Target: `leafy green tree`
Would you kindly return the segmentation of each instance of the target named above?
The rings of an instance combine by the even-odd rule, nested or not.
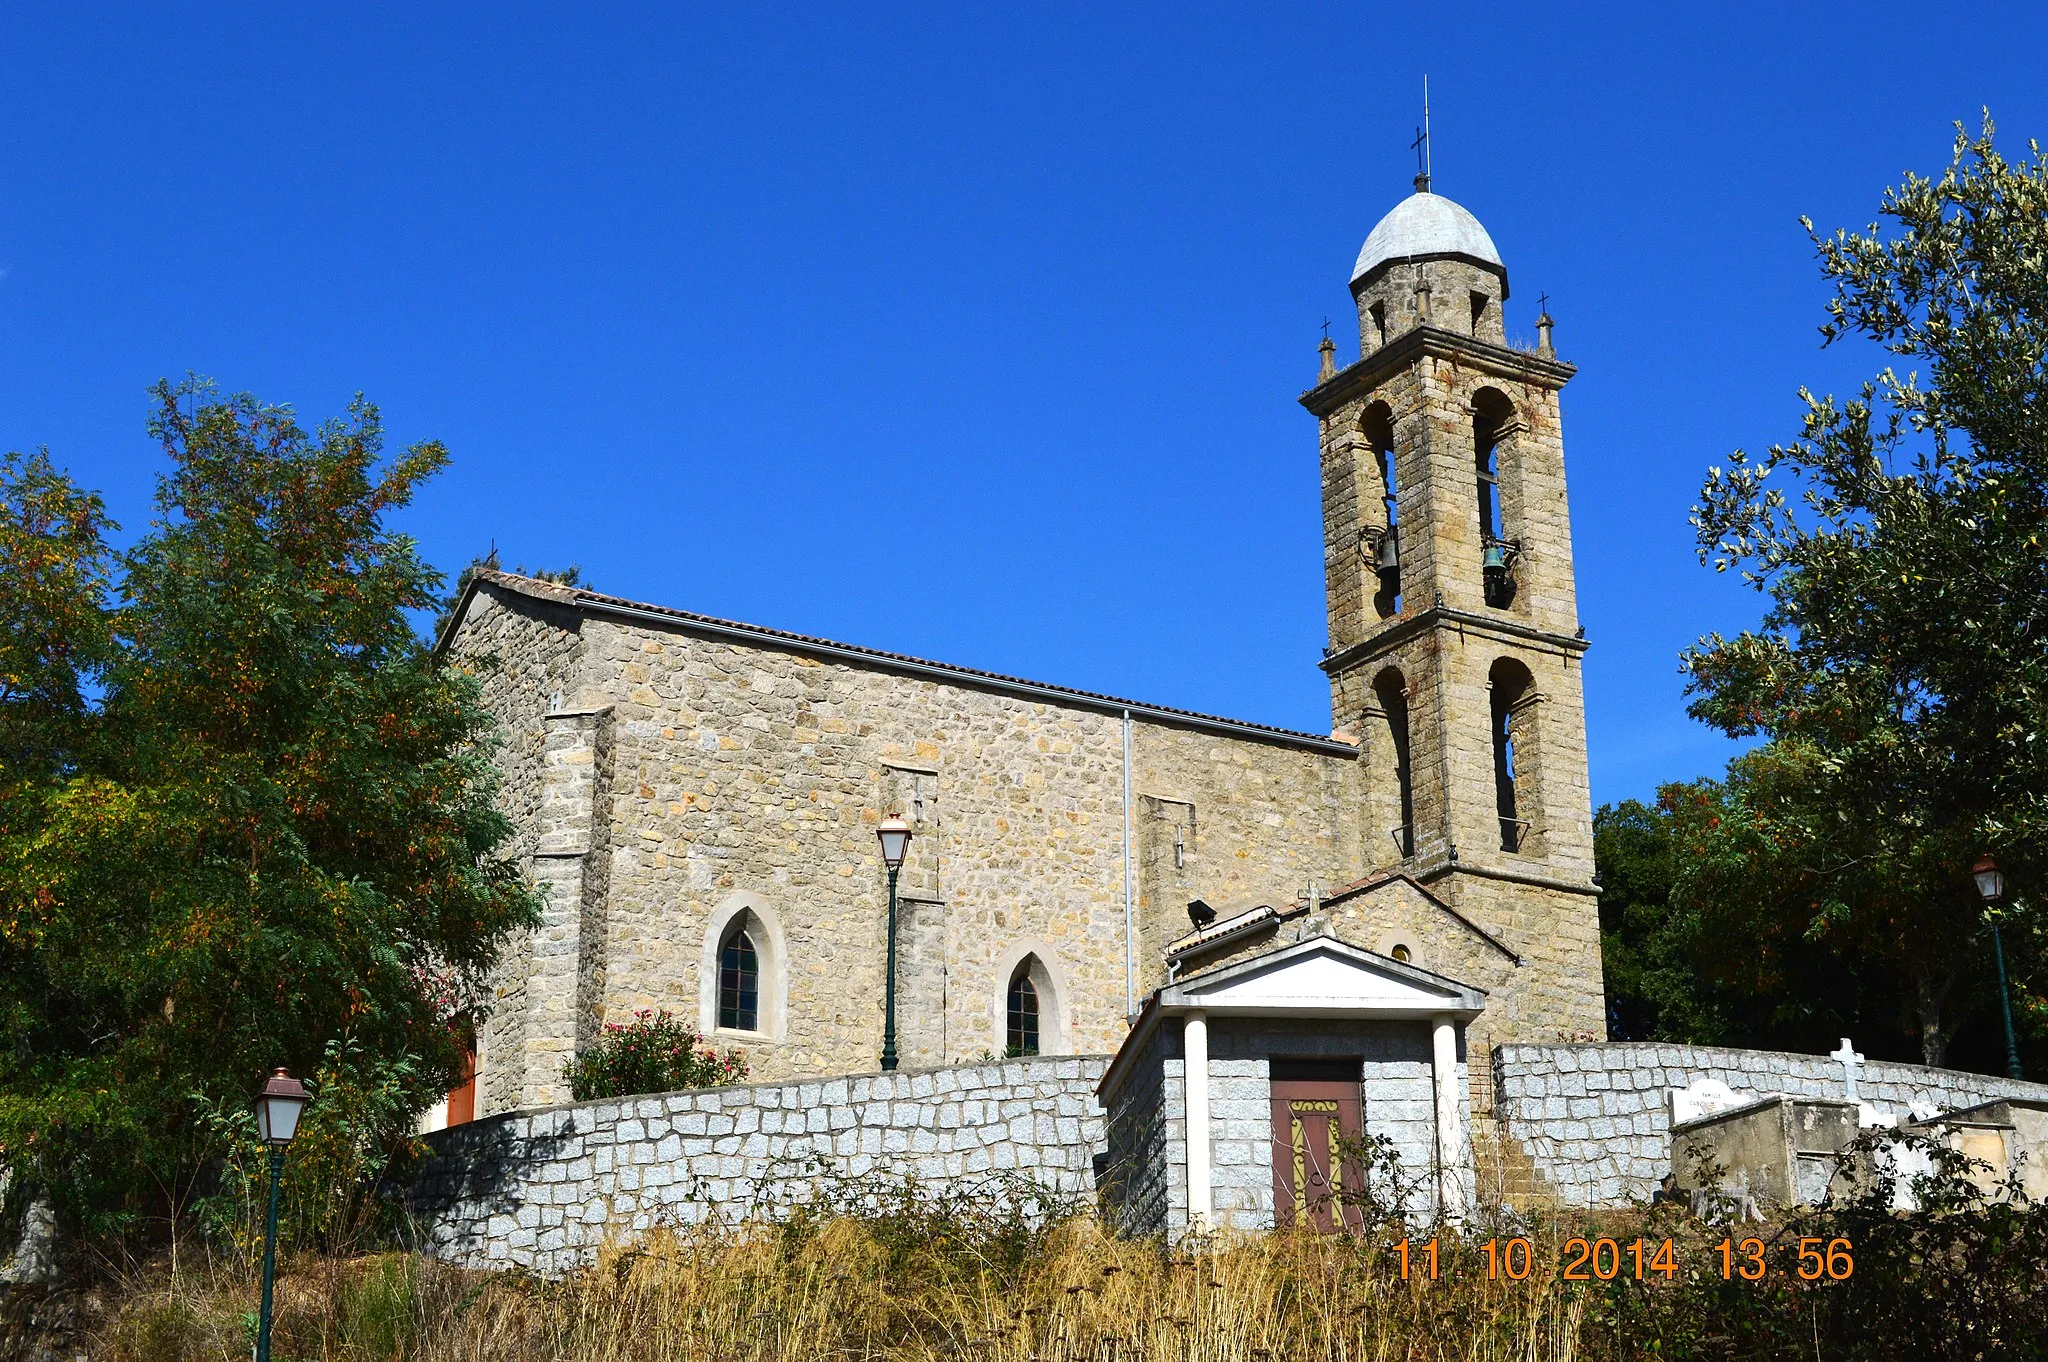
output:
[[[119,591],[97,710],[72,700],[65,659],[96,659],[98,505],[30,464],[7,485],[8,521],[28,550],[6,550],[4,598],[55,556],[70,554],[70,576],[45,568],[46,590],[77,602],[43,689],[78,731],[75,750],[26,817],[0,828],[0,1157],[95,1231],[124,1231],[145,1217],[181,1215],[215,1153],[200,1112],[243,1103],[271,1065],[313,1074],[328,1053],[360,1053],[381,1064],[409,1056],[407,1100],[416,1112],[451,1084],[461,1058],[452,1031],[480,1010],[483,978],[510,931],[534,919],[535,903],[512,865],[494,856],[511,829],[491,803],[490,724],[474,675],[434,663],[405,613],[436,607],[440,577],[387,521],[448,458],[440,444],[419,444],[386,462],[377,410],[363,402],[309,434],[283,409],[192,382],[158,385],[150,428],[170,460],[150,532],[119,559]],[[35,518],[38,504],[70,508]]]
[[[1771,602],[1760,628],[1732,638],[1708,637],[1686,655],[1694,715],[1734,736],[1765,738],[1767,747],[1732,770],[1726,810],[1685,850],[1679,890],[1775,940],[1823,943],[1836,960],[1861,962],[1893,982],[1924,1061],[1940,1064],[1964,1019],[1986,1008],[1990,953],[1968,867],[1983,850],[1997,854],[2017,895],[2007,923],[2023,1026],[2039,1031],[2048,1014],[2038,990],[2048,806],[2048,278],[2048,160],[2030,143],[2031,160],[2009,164],[1995,149],[1989,116],[1975,137],[1959,128],[1951,167],[1936,181],[1910,174],[1883,198],[1883,224],[1813,239],[1832,293],[1823,343],[1859,336],[1925,367],[1925,377],[1887,367],[1845,403],[1807,393],[1802,438],[1711,471],[1693,517],[1703,562],[1742,572]]]
[[[1733,763],[1725,779],[1664,785],[1654,805],[1631,800],[1595,813],[1595,853],[1603,885],[1601,910],[1610,1038],[1798,1050],[1828,1049],[1843,1032],[1860,1035],[1883,1051],[1887,1037],[1899,1036],[1894,988],[1859,959],[1841,957],[1831,943],[1806,936],[1801,917],[1781,911],[1782,892],[1774,880],[1787,872],[1759,832],[1767,826],[1768,749]]]
[[[1602,806],[1594,814],[1594,849],[1601,887],[1600,912],[1609,1040],[1697,1039],[1689,1034],[1674,1034],[1666,1016],[1671,1000],[1667,995],[1669,902],[1672,883],[1672,832],[1668,816],[1658,807],[1632,800]],[[1678,980],[1682,986],[1691,976],[1681,969]]]
[[[1856,936],[1811,930],[1811,905],[1828,891],[1857,895],[1868,931],[1885,905],[1877,885],[1821,882],[1799,860],[1810,846],[1811,774],[1777,745],[1766,745],[1731,762],[1724,778],[1667,786],[1658,798],[1671,848],[1668,912],[1652,938],[1668,1032],[1697,1042],[1813,1052],[1830,1049],[1842,1034],[1862,1037],[1874,1054],[1909,1056],[1916,1039],[1903,1019],[1900,989],[1883,956],[1867,951]]]
[[[86,690],[98,680],[112,653],[112,630],[106,599],[112,561],[105,537],[113,527],[99,498],[77,489],[41,452],[27,457],[11,453],[0,457],[0,580],[7,588],[0,595],[0,799],[32,796],[32,787],[73,767],[87,718]]]

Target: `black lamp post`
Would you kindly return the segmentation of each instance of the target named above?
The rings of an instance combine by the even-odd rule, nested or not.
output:
[[[305,1087],[280,1066],[262,1086],[256,1104],[260,1138],[269,1150],[269,1191],[258,1334],[254,1362],[269,1362],[273,1304],[273,1289],[280,1181],[285,1148],[293,1138],[308,1097]]]
[[[877,832],[888,873],[888,914],[885,998],[885,1031],[880,1066],[883,1071],[892,1071],[897,1067],[895,990],[898,923],[898,875],[912,835],[912,827],[900,818],[891,817],[880,824]]]
[[[1995,907],[2004,897],[2005,887],[2003,873],[1992,856],[1987,853],[1979,858],[1971,870],[1980,896],[1991,909],[1991,922],[1998,981],[2003,1019],[2008,1076],[2016,1080],[2023,1078],[2011,1013],[1999,918]]]

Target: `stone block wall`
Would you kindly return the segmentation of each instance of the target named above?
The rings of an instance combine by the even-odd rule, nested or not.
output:
[[[1825,1056],[1661,1044],[1609,1043],[1584,1045],[1507,1044],[1494,1049],[1495,1116],[1503,1139],[1517,1143],[1564,1204],[1603,1207],[1647,1198],[1671,1168],[1667,1090],[1711,1077],[1739,1092],[1837,1100],[1845,1097],[1842,1064]],[[1859,1098],[1883,1113],[1903,1117],[1914,1099],[1946,1110],[2009,1095],[2048,1100],[2048,1085],[1907,1064],[1874,1062],[1859,1068]]]
[[[1217,1228],[1268,1229],[1273,1223],[1269,1065],[1264,1055],[1231,1057],[1212,1052],[1209,1067],[1212,1207]]]
[[[1113,1096],[1105,1127],[1107,1151],[1102,1180],[1105,1207],[1111,1220],[1128,1233],[1139,1236],[1184,1231],[1185,1181],[1184,1063],[1178,1058],[1164,1059],[1169,1027],[1155,1028],[1143,1053],[1133,1057],[1132,1075]]]
[[[1042,1026],[1069,1053],[1111,1049],[1125,1034],[1123,727],[1113,707],[1046,703],[1002,690],[818,657],[765,638],[757,646],[658,619],[582,610],[563,667],[561,637],[512,627],[527,611],[552,618],[557,602],[535,583],[495,579],[477,591],[449,646],[457,653],[504,653],[498,674],[526,676],[525,648],[543,649],[560,696],[504,685],[491,692],[519,759],[507,763],[504,803],[551,901],[542,959],[526,941],[511,960],[480,1058],[485,1112],[542,1102],[566,1031],[559,1013],[575,902],[579,902],[576,1036],[642,1008],[666,1008],[714,1031],[703,968],[710,926],[742,902],[781,940],[775,1025],[709,1037],[720,1048],[739,1048],[764,1078],[849,1071],[870,1060],[880,1025],[887,891],[873,828],[891,813],[918,819],[903,877],[900,1032],[906,1063],[939,1066],[1002,1050],[1006,975],[1025,952],[1039,957],[1051,981]],[[1139,717],[1132,727],[1132,775],[1140,993],[1161,982],[1160,948],[1185,930],[1184,903],[1200,896],[1227,912],[1355,878],[1369,868],[1354,817],[1362,775],[1347,745],[1302,734],[1233,735]],[[528,1017],[546,1017],[546,1063],[526,1056]],[[1179,823],[1145,816],[1145,809],[1175,809]]]
[[[521,826],[521,848],[549,900],[544,929],[509,952],[478,1059],[483,1113],[558,1101],[560,1063],[602,1025],[646,1007],[694,1019],[716,1047],[739,1049],[763,1079],[851,1071],[872,1062],[883,993],[887,881],[873,833],[882,817],[907,813],[918,825],[903,874],[898,1030],[906,1064],[939,1066],[1005,1050],[1003,999],[1010,975],[1028,955],[1045,969],[1040,1004],[1048,1050],[1105,1052],[1126,1034],[1123,721],[1115,702],[1020,693],[1015,683],[678,614],[516,578],[483,578],[447,644],[453,654],[499,656],[490,693],[509,740],[503,805]],[[1348,742],[1155,712],[1134,716],[1130,746],[1138,995],[1163,982],[1162,949],[1186,931],[1186,902],[1200,897],[1224,914],[1357,882],[1393,858],[1371,769]],[[1496,873],[1475,850],[1455,853],[1438,837],[1434,866],[1412,866],[1440,895],[1502,938],[1512,954],[1482,953],[1477,978],[1448,963],[1464,930],[1443,923],[1445,971],[1491,993],[1482,1043],[1590,1030],[1601,1015],[1594,898],[1526,857]],[[1491,807],[1490,764],[1443,753],[1485,743],[1484,691],[1462,699],[1462,680],[1447,690],[1445,715],[1417,699],[1415,769],[1449,774],[1474,809]],[[719,1031],[715,1004],[716,927],[744,908],[771,938],[759,1028]],[[1340,931],[1368,947],[1391,926],[1378,900],[1357,905]],[[1543,676],[1561,720],[1576,714],[1576,680]],[[1583,807],[1582,782],[1553,787]]]
[[[584,858],[542,855],[542,840],[555,820],[542,814],[551,790],[560,792],[559,753],[551,754],[548,716],[574,687],[582,649],[580,613],[547,596],[537,582],[534,594],[512,605],[480,591],[445,643],[452,664],[473,669],[499,727],[493,759],[501,778],[496,802],[513,824],[514,836],[500,853],[528,866],[547,901],[548,926],[519,940],[501,961],[493,982],[493,1009],[479,1037],[478,1098],[480,1111],[504,1110],[538,1099],[529,1076],[540,1072],[527,1048],[529,1020],[533,1012],[551,1013],[563,999],[564,961],[575,959],[581,942],[566,943],[567,913],[582,911]]]
[[[538,836],[529,862],[531,879],[543,898],[542,919],[526,943],[524,1013],[516,1037],[501,1032],[483,1067],[500,1070],[500,1092],[521,1107],[550,1105],[570,1098],[563,1068],[597,1032],[595,1005],[605,972],[606,856],[604,813],[610,800],[608,741],[611,726],[609,708],[551,711],[542,717],[541,790],[535,825]],[[508,1068],[522,1071],[513,1100]]]
[[[779,1192],[799,1195],[820,1175],[909,1177],[934,1187],[988,1184],[1014,1175],[1063,1197],[1092,1198],[1104,1127],[1094,1092],[1109,1060],[1090,1056],[1037,1058],[983,1065],[672,1093],[508,1113],[429,1135],[433,1155],[414,1186],[410,1201],[430,1252],[461,1265],[561,1272],[588,1260],[608,1237],[628,1238],[661,1223],[692,1224],[718,1213],[736,1214]]]

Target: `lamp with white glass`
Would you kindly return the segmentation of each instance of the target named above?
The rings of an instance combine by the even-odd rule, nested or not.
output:
[[[255,1362],[269,1362],[280,1180],[285,1149],[295,1136],[309,1096],[304,1085],[280,1066],[262,1085],[256,1101],[258,1132],[269,1153],[269,1189],[258,1334],[255,1353]]]
[[[877,834],[888,875],[888,906],[885,999],[885,1030],[880,1065],[883,1071],[892,1071],[897,1067],[895,990],[898,928],[898,876],[913,834],[911,825],[899,817],[891,817],[879,825]]]

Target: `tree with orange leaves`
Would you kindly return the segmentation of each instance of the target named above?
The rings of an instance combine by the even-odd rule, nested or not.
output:
[[[0,601],[10,627],[0,657],[0,1155],[19,1187],[51,1195],[87,1232],[122,1233],[182,1216],[214,1154],[196,1110],[240,1105],[272,1065],[311,1075],[334,1050],[405,1061],[412,1109],[423,1109],[453,1080],[461,1060],[450,1031],[482,1010],[485,976],[510,932],[533,919],[535,901],[513,865],[497,855],[511,828],[492,805],[491,728],[474,675],[435,662],[407,616],[438,607],[441,577],[389,521],[448,460],[442,445],[424,442],[386,459],[377,409],[358,399],[343,417],[306,432],[290,411],[195,380],[157,386],[150,430],[169,460],[151,529],[126,553],[110,553],[104,513],[40,457],[0,465]]]

